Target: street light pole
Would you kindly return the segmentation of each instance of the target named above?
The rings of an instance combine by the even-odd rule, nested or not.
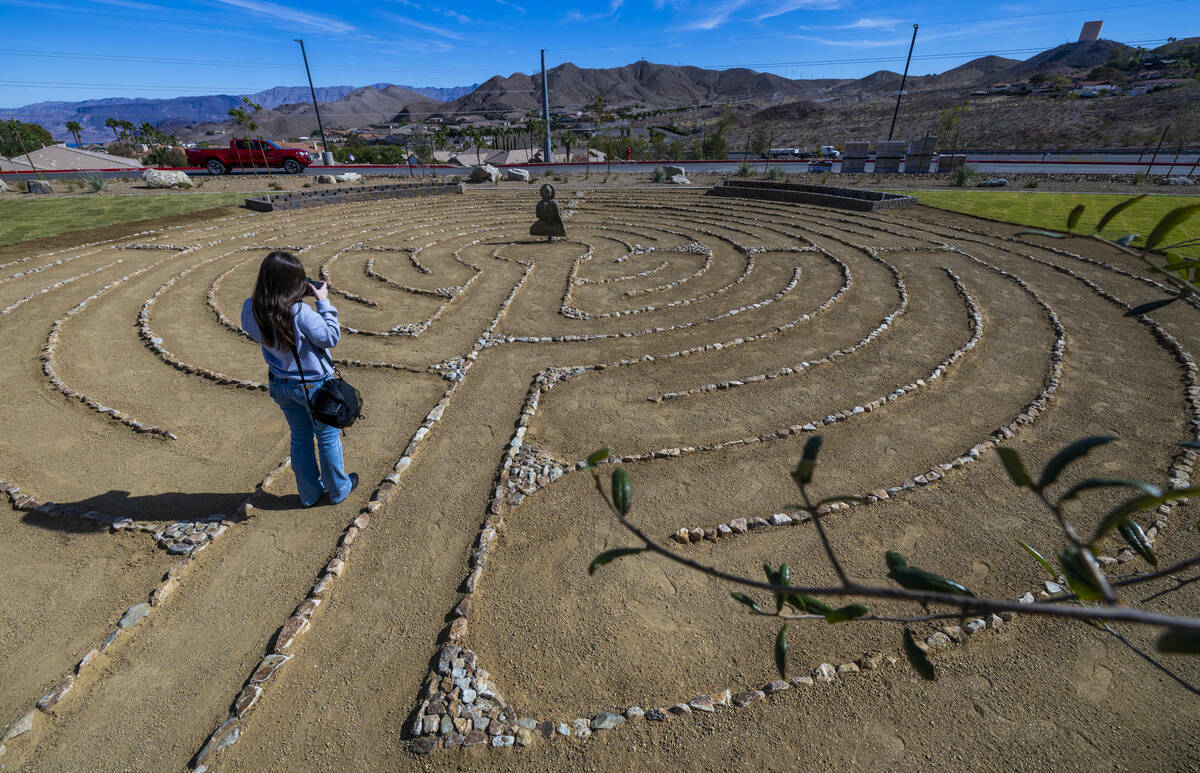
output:
[[[904,93],[904,89],[917,33],[918,25],[914,23],[913,28],[913,34],[900,87],[897,96],[897,100],[888,136],[888,142],[892,140],[893,133],[899,110],[901,99]]]
[[[325,135],[318,105],[307,59],[304,43],[302,39],[294,39],[294,41],[300,44],[304,63],[310,87],[310,91],[317,119],[324,152],[328,154],[328,144]]]
[[[541,49],[541,58],[542,91],[543,107],[543,120],[545,125],[544,148],[544,156],[543,161],[546,163],[553,163],[551,142],[550,119],[548,97],[548,85],[545,64],[545,50]]]

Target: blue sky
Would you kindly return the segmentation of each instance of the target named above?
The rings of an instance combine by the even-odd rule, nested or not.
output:
[[[277,85],[302,85],[305,81],[296,36],[305,39],[316,85],[363,85],[380,82],[453,87],[538,68],[538,49],[547,48],[547,66],[569,61],[585,68],[618,66],[644,58],[652,62],[718,68],[745,66],[790,77],[859,77],[880,69],[901,70],[913,24],[921,24],[911,73],[941,72],[986,52],[1021,58],[1076,38],[1084,20],[1104,19],[1104,38],[1153,46],[1169,37],[1200,36],[1200,2],[1185,0],[1143,2],[1052,0],[998,3],[957,0],[898,2],[831,0],[645,0],[526,2],[519,0],[383,0],[334,2],[239,0],[0,0],[0,108],[37,102],[123,96],[156,98],[217,93],[249,93]]]

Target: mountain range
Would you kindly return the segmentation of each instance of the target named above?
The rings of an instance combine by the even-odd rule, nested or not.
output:
[[[902,75],[885,69],[857,79],[791,79],[743,68],[719,70],[657,64],[643,60],[617,68],[586,69],[567,62],[548,71],[551,106],[578,111],[601,97],[609,108],[635,105],[662,108],[731,104],[765,113],[765,117],[808,114],[830,103],[861,103],[896,94]],[[484,118],[523,115],[541,106],[541,75],[494,76],[481,84],[446,89],[402,86],[380,83],[362,87],[336,86],[316,90],[325,128],[349,128],[470,115]],[[227,111],[241,103],[237,96],[214,95],[168,99],[106,99],[81,102],[48,102],[0,111],[0,117],[41,123],[56,137],[66,137],[65,122],[72,119],[84,125],[83,138],[88,141],[101,141],[112,134],[103,124],[110,116],[139,125],[145,121],[187,140],[234,130]],[[1118,42],[1102,40],[1064,44],[1021,61],[992,55],[981,57],[939,74],[909,77],[905,87],[908,94],[939,94],[946,100],[962,99],[971,90],[1006,81],[1021,80],[1035,73],[1078,74],[1120,58],[1128,59],[1138,51]],[[246,96],[264,108],[255,117],[260,135],[282,139],[316,134],[317,124],[308,87],[278,87]],[[1149,53],[1163,55],[1200,43],[1200,37],[1172,42]]]

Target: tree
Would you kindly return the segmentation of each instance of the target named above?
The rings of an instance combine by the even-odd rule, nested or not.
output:
[[[571,148],[576,139],[572,131],[564,129],[558,132],[555,138],[565,149],[565,161],[569,163],[571,159]]]
[[[242,128],[244,134],[254,134],[258,147],[261,152],[268,175],[271,176],[271,168],[260,138],[257,134],[258,125],[254,118],[262,108],[261,104],[256,104],[246,97],[241,97],[242,106],[231,108],[228,112],[238,126]],[[251,153],[253,173],[257,176],[257,161]]]
[[[26,154],[53,144],[53,139],[49,132],[38,124],[21,122],[14,119],[10,119],[0,123],[3,131],[0,131],[0,156],[12,157]]]
[[[82,146],[81,135],[82,126],[77,121],[68,121],[64,126],[74,139],[77,146]]]
[[[771,139],[765,126],[757,125],[751,131],[749,137],[749,147],[751,152],[755,153],[759,157],[766,158],[769,154]]]
[[[1135,625],[1159,632],[1154,648],[1167,655],[1200,655],[1200,618],[1162,612],[1139,605],[1128,590],[1166,578],[1175,582],[1141,601],[1165,596],[1199,579],[1178,577],[1183,572],[1200,564],[1199,553],[1164,568],[1138,518],[1168,503],[1200,495],[1200,489],[1180,482],[1165,490],[1145,481],[1110,477],[1085,478],[1065,490],[1060,481],[1066,469],[1117,438],[1100,435],[1077,440],[1050,457],[1037,475],[1031,475],[1017,449],[992,443],[1014,487],[1039,500],[1061,531],[1060,548],[1053,553],[1057,567],[1033,546],[1018,540],[1024,558],[1035,560],[1050,576],[1047,590],[1059,589],[1043,601],[983,598],[949,577],[910,564],[902,554],[888,550],[880,563],[891,583],[864,581],[846,572],[821,520],[831,511],[865,499],[854,495],[831,495],[816,501],[811,494],[822,436],[810,435],[792,477],[802,503],[785,507],[799,513],[791,518],[810,524],[837,582],[831,584],[793,585],[789,565],[763,564],[766,581],[732,573],[678,553],[647,534],[632,521],[632,483],[624,467],[613,469],[610,487],[604,485],[597,466],[619,459],[606,447],[591,454],[581,468],[592,469],[598,493],[638,545],[610,549],[596,556],[588,568],[589,575],[619,558],[652,552],[686,569],[759,594],[758,600],[740,591],[730,595],[753,616],[782,621],[772,652],[779,675],[785,679],[788,665],[788,628],[794,624],[854,624],[868,621],[890,623],[903,628],[902,649],[915,671],[927,681],[938,678],[935,663],[907,626],[911,623],[941,620],[964,622],[969,615],[1030,614],[1064,623],[1079,622],[1109,634],[1189,692],[1200,695],[1200,690],[1121,634],[1113,625]],[[1135,256],[1167,284],[1169,297],[1130,307],[1122,302],[1126,316],[1154,325],[1146,314],[1182,299],[1194,304],[1200,297],[1200,262],[1195,254],[1200,238],[1167,243],[1169,233],[1190,217],[1200,214],[1200,203],[1177,207],[1162,218],[1138,250],[1129,246],[1134,235],[1110,243],[1097,233],[1142,196],[1117,204],[1100,219],[1091,235],[1076,234]],[[1153,571],[1110,580],[1094,553],[1118,535]],[[1082,530],[1082,505],[1099,492],[1125,493],[1124,502],[1093,520],[1095,529]],[[906,615],[873,615],[864,600],[908,601],[923,607]],[[1073,233],[1086,208],[1081,203],[1068,215],[1066,233],[1032,232],[1047,238],[1063,238]],[[1200,450],[1200,440],[1190,439],[1176,445]],[[682,542],[694,541],[684,529]],[[834,609],[826,600],[845,605]]]

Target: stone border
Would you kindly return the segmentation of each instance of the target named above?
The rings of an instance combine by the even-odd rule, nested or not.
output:
[[[725,180],[707,191],[706,195],[770,200],[791,203],[823,206],[860,211],[877,211],[881,209],[908,206],[918,203],[916,197],[841,187],[758,181]]]
[[[269,196],[246,198],[244,206],[252,211],[266,213],[344,203],[375,201],[385,199],[423,197],[465,193],[465,184],[448,182],[432,183],[400,183],[371,186],[359,186],[326,190],[301,191]]]

